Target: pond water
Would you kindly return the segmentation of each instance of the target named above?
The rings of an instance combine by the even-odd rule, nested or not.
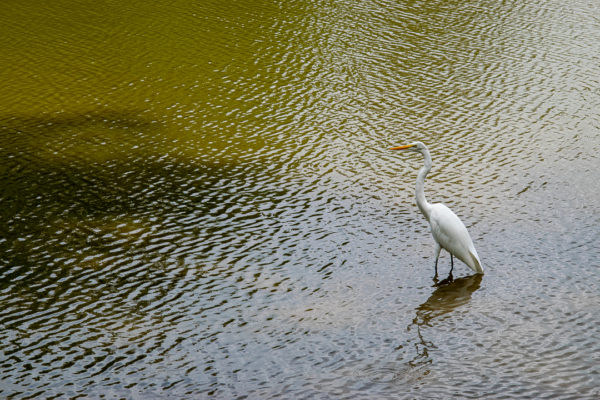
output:
[[[600,3],[583,0],[373,1],[91,1],[8,2],[0,18],[0,398],[334,398],[338,399],[459,398],[598,398],[600,394],[600,88]],[[433,241],[414,201],[414,182],[423,157],[386,149],[418,140],[429,144],[434,164],[424,188],[429,201],[450,205],[468,227],[487,274],[475,277],[463,263],[455,263],[453,284],[433,285]],[[451,260],[442,252],[440,274],[447,274]]]

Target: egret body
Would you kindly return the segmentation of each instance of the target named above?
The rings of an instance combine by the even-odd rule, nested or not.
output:
[[[452,255],[462,261],[475,272],[479,274],[484,274],[483,269],[478,255],[467,229],[459,217],[446,206],[440,203],[432,204],[428,203],[424,194],[424,182],[426,177],[432,166],[432,160],[427,147],[422,142],[416,142],[408,145],[393,147],[389,150],[408,150],[420,153],[424,156],[424,165],[419,171],[416,182],[416,202],[421,212],[430,224],[431,232],[435,242],[435,274],[437,279],[437,266],[440,252],[442,248],[450,253],[452,267],[450,273],[450,279],[452,274],[453,264]]]

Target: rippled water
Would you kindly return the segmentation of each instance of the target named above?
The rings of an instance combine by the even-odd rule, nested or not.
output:
[[[600,147],[600,5],[590,1],[412,1],[176,2],[10,2],[0,13],[0,309],[0,397],[253,398],[597,398],[600,394],[600,218],[598,174]],[[429,144],[435,165],[425,185],[429,201],[443,201],[465,220],[487,272],[474,277],[463,264],[456,264],[453,284],[433,287],[433,242],[413,200],[414,181],[422,160],[419,155],[388,152],[387,147],[416,140]],[[449,257],[443,253],[439,270],[448,271]]]

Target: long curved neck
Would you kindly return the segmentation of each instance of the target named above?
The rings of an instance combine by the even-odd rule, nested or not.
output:
[[[422,152],[424,159],[424,165],[419,171],[416,182],[416,202],[420,210],[429,222],[431,210],[431,205],[427,201],[424,194],[424,181],[426,177],[432,166],[432,160],[429,152],[426,148]]]

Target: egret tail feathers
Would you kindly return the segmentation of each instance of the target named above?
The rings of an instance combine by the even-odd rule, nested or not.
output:
[[[468,265],[477,273],[480,274],[484,274],[483,268],[476,252],[469,250],[469,254],[472,260],[472,265]]]

